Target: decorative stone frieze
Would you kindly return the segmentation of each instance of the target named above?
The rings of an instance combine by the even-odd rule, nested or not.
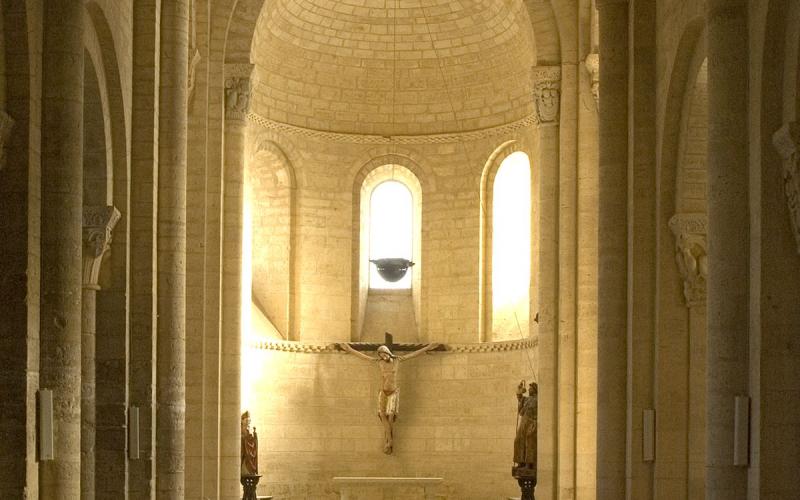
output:
[[[225,118],[230,119],[244,121],[248,115],[251,91],[251,87],[250,78],[252,73],[253,65],[249,64],[229,64],[225,66]]]
[[[6,152],[8,139],[15,123],[15,122],[8,114],[1,110],[0,111],[0,170],[4,169],[6,162]]]
[[[476,343],[452,344],[445,344],[445,352],[460,353],[484,353],[514,351],[535,348],[538,344],[538,340],[534,338],[509,341]],[[250,347],[254,349],[286,352],[301,353],[334,353],[341,352],[336,346],[336,344],[318,344],[303,342],[270,339],[253,342]]]
[[[586,68],[589,72],[591,76],[591,91],[595,101],[596,105],[599,104],[599,73],[600,69],[599,64],[599,53],[592,53],[586,56],[584,63]]]
[[[98,289],[99,272],[105,253],[109,250],[112,238],[112,232],[121,215],[119,211],[113,206],[100,206],[96,207],[84,207],[83,218],[83,284],[84,288]]]
[[[313,140],[352,144],[443,144],[476,141],[492,137],[501,136],[511,134],[537,124],[537,118],[535,113],[524,118],[507,124],[471,131],[446,134],[406,135],[399,135],[387,136],[351,133],[339,133],[300,127],[272,120],[256,113],[250,111],[248,118],[250,122],[264,129],[297,136]]]
[[[800,173],[798,164],[800,160],[800,134],[794,121],[783,125],[773,136],[773,144],[783,160],[783,171],[784,189],[792,227],[799,254],[800,252]]]
[[[707,239],[707,216],[703,214],[677,214],[671,218],[669,225],[676,239],[676,260],[680,274],[684,282],[684,294],[687,307],[705,306],[706,300],[706,287],[708,272]]]
[[[560,105],[561,69],[559,66],[538,66],[532,68],[532,74],[534,107],[536,115],[540,124],[554,124],[558,123]]]

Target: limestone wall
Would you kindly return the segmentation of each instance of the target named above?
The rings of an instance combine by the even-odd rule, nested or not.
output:
[[[421,274],[421,311],[417,320],[421,338],[435,341],[478,342],[481,242],[481,176],[492,153],[511,139],[530,157],[532,172],[540,168],[533,150],[535,127],[525,120],[510,125],[464,135],[435,138],[428,136],[405,136],[411,144],[386,144],[381,137],[350,134],[335,134],[290,128],[254,115],[251,119],[248,169],[251,173],[250,194],[255,221],[267,214],[255,212],[271,195],[262,176],[264,172],[291,170],[297,184],[292,193],[294,208],[289,220],[292,237],[292,313],[295,332],[290,338],[303,341],[341,341],[358,338],[354,305],[358,301],[360,212],[358,208],[360,183],[372,169],[389,164],[398,164],[412,171],[421,184],[421,258],[413,272]],[[253,259],[254,265],[253,287],[255,291],[284,278],[282,272],[271,278],[259,270],[269,259],[271,237],[262,226],[254,231]],[[531,183],[533,203],[537,203],[538,187]],[[265,310],[270,310],[273,304],[263,303]]]
[[[535,365],[534,348],[474,353],[438,352],[408,361],[401,368],[400,414],[395,428],[395,452],[390,457],[382,453],[382,426],[376,414],[377,395],[379,386],[377,367],[354,356],[332,351],[311,353],[256,349],[244,350],[244,390],[251,398],[243,402],[251,414],[259,436],[259,472],[264,475],[258,493],[274,495],[276,500],[337,499],[330,479],[335,476],[415,476],[442,477],[450,500],[492,500],[518,496],[519,490],[510,474],[516,419],[515,387],[521,379],[531,380],[531,367]]]

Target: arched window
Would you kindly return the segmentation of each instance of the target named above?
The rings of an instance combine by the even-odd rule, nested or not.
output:
[[[505,158],[498,168],[492,187],[491,238],[491,331],[493,340],[504,340],[528,336],[530,301],[531,263],[531,176],[528,156],[521,152],[516,152]]]
[[[422,187],[420,181],[410,169],[399,164],[387,163],[370,169],[361,177],[356,178],[354,193],[357,201],[354,205],[354,240],[358,245],[358,251],[353,257],[353,327],[352,338],[361,341],[382,341],[384,332],[390,331],[398,342],[419,342],[419,325],[423,323],[422,312],[421,280],[423,265],[421,238],[422,218]],[[404,259],[414,263],[399,280],[393,282],[382,277],[375,264],[369,261],[379,259]],[[384,266],[383,273],[391,275],[393,266]]]
[[[369,241],[369,260],[388,258],[401,258],[413,260],[413,208],[411,191],[401,182],[390,180],[382,183],[375,187],[370,198]],[[413,268],[409,269],[403,278],[394,282],[385,280],[377,271],[377,266],[370,266],[369,287],[373,289],[411,289]]]

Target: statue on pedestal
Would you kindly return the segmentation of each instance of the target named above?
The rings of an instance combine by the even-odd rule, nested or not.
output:
[[[358,351],[347,343],[341,343],[337,345],[345,351],[355,355],[360,358],[369,361],[376,362],[380,370],[381,376],[381,389],[378,395],[378,415],[384,427],[384,444],[383,453],[392,455],[393,449],[393,425],[397,417],[399,405],[398,371],[400,362],[408,360],[439,347],[441,345],[433,343],[404,355],[395,355],[387,345],[382,345],[377,348],[378,357],[371,356]]]
[[[256,487],[261,476],[258,473],[258,439],[255,427],[251,433],[250,428],[251,421],[249,412],[245,411],[241,416],[241,483],[244,488],[243,500],[256,500]]]
[[[514,443],[514,465],[512,469],[512,476],[517,479],[522,491],[522,500],[533,500],[533,493],[536,483],[537,455],[537,444],[538,394],[538,386],[534,381],[530,384],[526,395],[525,381],[523,379],[517,387],[516,395],[518,400],[518,409],[517,428]]]

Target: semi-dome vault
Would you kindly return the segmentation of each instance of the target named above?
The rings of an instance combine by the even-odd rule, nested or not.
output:
[[[339,132],[390,135],[454,132],[496,126],[523,118],[531,112],[530,69],[534,62],[528,15],[521,3],[510,9],[505,1],[462,2],[447,0],[427,2],[391,0],[377,2],[366,0],[280,0],[265,3],[256,24],[250,58],[256,67],[252,111],[272,120],[301,127]]]

